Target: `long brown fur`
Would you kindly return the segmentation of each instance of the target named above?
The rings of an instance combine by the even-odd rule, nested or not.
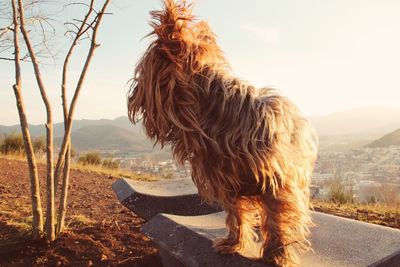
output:
[[[295,250],[310,248],[307,237],[311,223],[309,207],[309,185],[317,151],[316,139],[307,121],[289,100],[270,88],[257,89],[245,82],[233,76],[228,63],[217,44],[215,36],[206,22],[197,22],[191,14],[191,6],[184,1],[177,3],[172,0],[164,0],[164,10],[151,12],[153,32],[149,35],[154,39],[136,67],[132,86],[128,96],[128,111],[131,121],[135,123],[142,120],[147,135],[161,145],[170,144],[175,158],[181,163],[190,162],[192,169],[192,178],[204,200],[208,202],[218,202],[227,213],[226,223],[229,235],[215,241],[215,249],[222,253],[239,253],[251,243],[261,240],[262,244],[261,259],[281,266],[291,266],[299,263]]]

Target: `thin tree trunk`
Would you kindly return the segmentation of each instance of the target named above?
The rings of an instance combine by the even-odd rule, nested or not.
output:
[[[91,0],[88,12],[82,22],[66,56],[63,66],[62,79],[61,89],[62,95],[62,99],[64,122],[64,128],[65,132],[64,135],[66,135],[68,124],[69,113],[68,109],[67,92],[67,80],[68,68],[69,60],[85,28],[88,20],[93,10],[94,0]],[[57,219],[57,225],[56,234],[59,235],[63,230],[65,223],[65,217],[67,209],[67,202],[69,182],[70,165],[71,153],[71,140],[68,140],[69,145],[68,145],[65,157],[65,160],[63,172],[63,179],[60,200]],[[58,183],[58,177],[56,174],[55,179],[55,185],[57,189]]]
[[[48,241],[52,241],[55,239],[54,218],[54,183],[53,150],[53,125],[52,112],[50,102],[47,96],[46,90],[43,82],[35,52],[32,45],[30,40],[29,35],[25,28],[25,24],[24,9],[23,5],[22,0],[18,0],[19,11],[20,17],[20,27],[32,62],[37,83],[44,103],[46,108],[47,117],[46,126],[46,144],[47,166],[47,200],[46,223],[46,237]]]
[[[57,222],[56,235],[58,236],[63,231],[65,223],[65,217],[67,209],[67,202],[69,182],[70,165],[71,149],[71,143],[69,139],[69,144],[67,148],[63,170],[63,178],[59,206],[57,218]],[[66,82],[68,61],[71,54],[69,52],[64,63],[63,73],[62,88],[62,100],[64,121],[64,125],[65,131],[67,126],[68,112],[66,92]],[[58,178],[55,183],[55,187],[57,190],[58,182]]]
[[[95,50],[99,46],[96,42],[97,32],[105,11],[110,1],[111,0],[106,0],[101,10],[98,14],[97,19],[93,28],[93,32],[91,40],[91,45],[85,63],[75,90],[75,92],[71,102],[68,116],[67,125],[61,148],[59,154],[55,170],[55,178],[58,182],[61,172],[61,168],[64,162],[65,156],[69,145],[71,132],[72,128],[72,123],[76,105],[84,81]]]
[[[37,166],[29,130],[25,109],[22,93],[21,82],[20,59],[19,41],[18,40],[19,31],[18,14],[15,0],[12,0],[13,19],[14,29],[14,41],[15,77],[16,83],[13,87],[14,93],[16,98],[16,102],[20,120],[21,131],[23,136],[26,155],[29,169],[31,189],[32,211],[33,218],[32,225],[32,232],[33,238],[39,238],[43,230],[43,215],[41,203],[39,178],[37,170]]]
[[[64,168],[63,171],[63,176],[62,189],[60,199],[57,221],[57,225],[56,234],[57,236],[61,234],[64,229],[65,221],[65,217],[67,209],[67,203],[68,191],[69,183],[70,161],[70,151],[71,153],[70,147],[68,147],[66,155]]]

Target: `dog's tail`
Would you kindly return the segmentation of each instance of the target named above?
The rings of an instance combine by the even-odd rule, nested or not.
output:
[[[197,22],[195,16],[192,15],[193,4],[188,4],[185,0],[163,0],[163,10],[159,11],[151,11],[152,20],[150,24],[154,30],[148,35],[157,37],[156,43],[170,60],[175,63],[176,67],[179,69],[188,71],[192,74],[200,71],[207,67],[214,70],[227,67],[226,61],[216,41],[216,37],[206,22],[202,21]]]

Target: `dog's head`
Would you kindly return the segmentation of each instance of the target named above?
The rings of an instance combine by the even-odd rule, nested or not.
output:
[[[150,46],[148,52],[158,53],[158,56],[174,64],[174,67],[184,72],[190,71],[191,73],[200,71],[206,66],[215,69],[217,64],[225,64],[225,60],[216,42],[216,37],[208,25],[205,21],[197,21],[195,16],[192,15],[192,11],[193,5],[189,4],[185,1],[163,0],[163,10],[150,12],[152,19],[150,23],[153,30],[149,35],[155,38],[154,42]]]
[[[228,67],[221,51],[217,45],[215,36],[205,22],[197,22],[195,18],[191,13],[192,6],[183,1],[178,3],[173,0],[163,0],[163,10],[150,12],[152,19],[150,23],[153,30],[148,36],[152,38],[151,43],[136,67],[132,84],[128,96],[128,115],[132,122],[136,122],[142,118],[147,135],[151,138],[162,144],[173,141],[181,131],[188,132],[192,131],[201,132],[195,109],[199,107],[197,94],[200,87],[198,80],[209,76],[210,72],[220,72]]]

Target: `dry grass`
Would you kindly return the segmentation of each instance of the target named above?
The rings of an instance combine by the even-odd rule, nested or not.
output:
[[[17,200],[14,200],[12,205],[0,204],[0,217],[6,218],[6,224],[11,227],[17,230],[18,234],[22,236],[29,235],[33,226],[31,226],[32,222],[31,209],[30,205],[24,204]]]
[[[400,203],[384,204],[386,203],[364,204],[356,204],[352,203],[338,204],[332,202],[320,201],[313,201],[314,210],[326,213],[358,220],[367,222],[391,227],[400,229]]]
[[[25,154],[21,153],[16,153],[6,154],[0,153],[0,157],[8,160],[9,160],[26,161],[26,157]],[[40,160],[39,161],[40,163]]]
[[[379,213],[386,214],[384,213],[400,214],[400,203],[387,204],[383,203],[359,203],[357,204],[353,203],[337,204],[332,202],[322,201],[313,201],[313,205],[322,207],[327,208],[339,209],[345,211],[352,212],[356,211],[361,212],[370,212]]]
[[[101,165],[85,165],[77,162],[71,164],[71,169],[85,171],[94,172],[105,175],[115,177],[122,177],[136,180],[147,181],[156,181],[161,179],[161,177],[149,174],[136,174],[127,170],[119,169],[112,169],[105,167]],[[26,161],[26,158],[24,154],[1,154],[0,152],[0,157],[9,160]],[[44,164],[46,163],[45,159],[40,158],[36,158],[37,162]]]
[[[75,163],[71,165],[71,169],[94,172],[114,177],[122,177],[136,180],[151,181],[155,181],[160,179],[160,177],[149,174],[136,174],[126,170],[118,169],[113,169],[107,168],[101,165],[84,165],[79,163]]]

